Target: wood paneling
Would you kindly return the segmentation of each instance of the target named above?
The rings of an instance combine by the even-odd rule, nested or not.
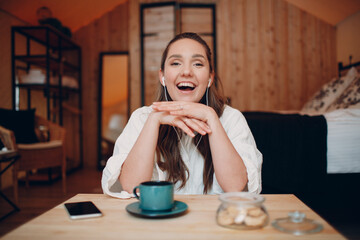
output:
[[[145,94],[144,92],[145,105],[151,105],[155,101],[158,94],[157,90],[159,83],[158,79],[161,59],[162,53],[166,46],[169,41],[173,38],[174,34],[175,19],[174,14],[174,5],[168,6],[162,6],[151,8],[145,8],[143,11],[143,31],[145,35],[143,38],[144,66],[144,78]]]
[[[0,86],[1,84],[0,91],[0,108],[4,108],[11,109],[12,107],[12,93],[11,88],[12,90],[11,71],[11,27],[15,25],[26,25],[26,24],[8,13],[4,12],[0,9]]]
[[[242,110],[299,110],[310,96],[323,84],[336,75],[336,59],[334,46],[335,42],[335,28],[328,24],[282,0],[233,0],[225,1],[219,0],[217,6],[218,54],[218,73],[222,79],[226,96],[231,98],[233,106]]]
[[[337,60],[343,62],[346,66],[349,62],[349,56],[352,55],[352,63],[360,61],[360,46],[358,41],[360,37],[360,10],[357,13],[347,18],[341,22],[337,24],[336,44],[337,54]]]
[[[174,6],[158,6],[160,7],[152,8],[148,8],[144,9],[143,21],[144,27],[143,29],[145,34],[161,33],[166,32],[173,31],[174,27]]]
[[[130,68],[130,111],[132,112],[141,105],[141,94],[140,96],[141,88],[141,61],[140,56],[141,52],[140,45],[140,20],[139,22],[140,17],[139,12],[140,14],[140,8],[139,4],[137,0],[131,1],[129,3],[129,29],[128,35],[129,33],[129,46]]]
[[[264,106],[268,109],[276,105],[278,100],[276,92],[279,87],[278,83],[277,85],[275,62],[276,61],[275,48],[275,23],[274,19],[276,15],[274,11],[274,1],[271,0],[263,2],[260,6],[260,16],[262,16],[260,19],[260,26],[262,34],[261,37],[261,51],[263,55],[262,58],[262,71],[260,71],[262,75],[261,79],[268,79],[264,83],[264,91],[265,93]]]
[[[213,32],[212,25],[212,9],[208,8],[182,8],[181,11],[181,30],[182,32],[186,32],[190,31],[199,33],[211,33]]]
[[[83,151],[84,167],[97,167],[98,145],[98,104],[99,98],[98,94],[99,80],[99,53],[105,51],[128,51],[128,21],[129,17],[128,12],[128,2],[120,5],[110,12],[74,33],[74,39],[82,48],[82,70],[83,112]]]

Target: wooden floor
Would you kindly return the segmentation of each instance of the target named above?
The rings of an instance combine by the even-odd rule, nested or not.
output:
[[[36,217],[66,200],[78,193],[102,193],[101,186],[101,172],[96,170],[81,169],[72,173],[67,176],[67,193],[65,197],[62,193],[62,188],[60,180],[53,183],[30,184],[30,188],[26,188],[24,184],[20,184],[19,189],[19,207],[21,210],[9,216],[0,222],[0,238],[7,233],[19,226]],[[342,203],[341,199],[334,201],[338,203],[330,203],[326,204],[321,198],[317,198],[312,195],[307,198],[299,198],[319,214],[348,239],[360,239],[360,217],[359,204],[357,203],[358,198],[353,200],[357,202],[350,205],[358,207],[350,211],[341,211],[337,210],[336,206],[340,206],[347,203]],[[0,198],[0,215],[7,213],[12,208],[9,204]],[[11,187],[3,191],[13,201],[13,191]],[[331,196],[322,197],[330,200]]]
[[[29,188],[26,188],[24,184],[19,184],[19,205],[20,211],[12,214],[0,222],[0,238],[7,233],[30,220],[43,213],[78,193],[102,193],[101,186],[101,171],[82,169],[69,174],[67,177],[67,193],[65,197],[62,193],[62,188],[61,181],[56,181],[51,184],[49,183],[42,183],[30,184]],[[4,200],[0,198],[0,215],[2,216],[11,210],[11,206]],[[13,200],[13,188],[2,190],[9,199]]]

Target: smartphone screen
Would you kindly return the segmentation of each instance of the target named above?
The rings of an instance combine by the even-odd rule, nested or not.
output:
[[[65,203],[64,205],[71,219],[80,219],[87,218],[98,217],[102,216],[102,214],[100,210],[95,206],[93,202],[89,201],[83,201],[85,202],[81,202]]]

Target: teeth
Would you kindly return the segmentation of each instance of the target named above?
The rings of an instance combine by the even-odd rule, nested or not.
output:
[[[182,82],[180,83],[176,86],[181,87],[187,87],[194,88],[195,86],[195,85],[189,82]]]

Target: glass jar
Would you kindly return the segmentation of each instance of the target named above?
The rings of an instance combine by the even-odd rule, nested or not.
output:
[[[269,220],[268,214],[263,204],[266,199],[262,196],[256,194],[245,192],[228,192],[220,195],[219,200],[220,198],[221,204],[217,211],[216,218],[218,225],[229,228],[240,229],[256,229],[261,228],[267,225]]]

